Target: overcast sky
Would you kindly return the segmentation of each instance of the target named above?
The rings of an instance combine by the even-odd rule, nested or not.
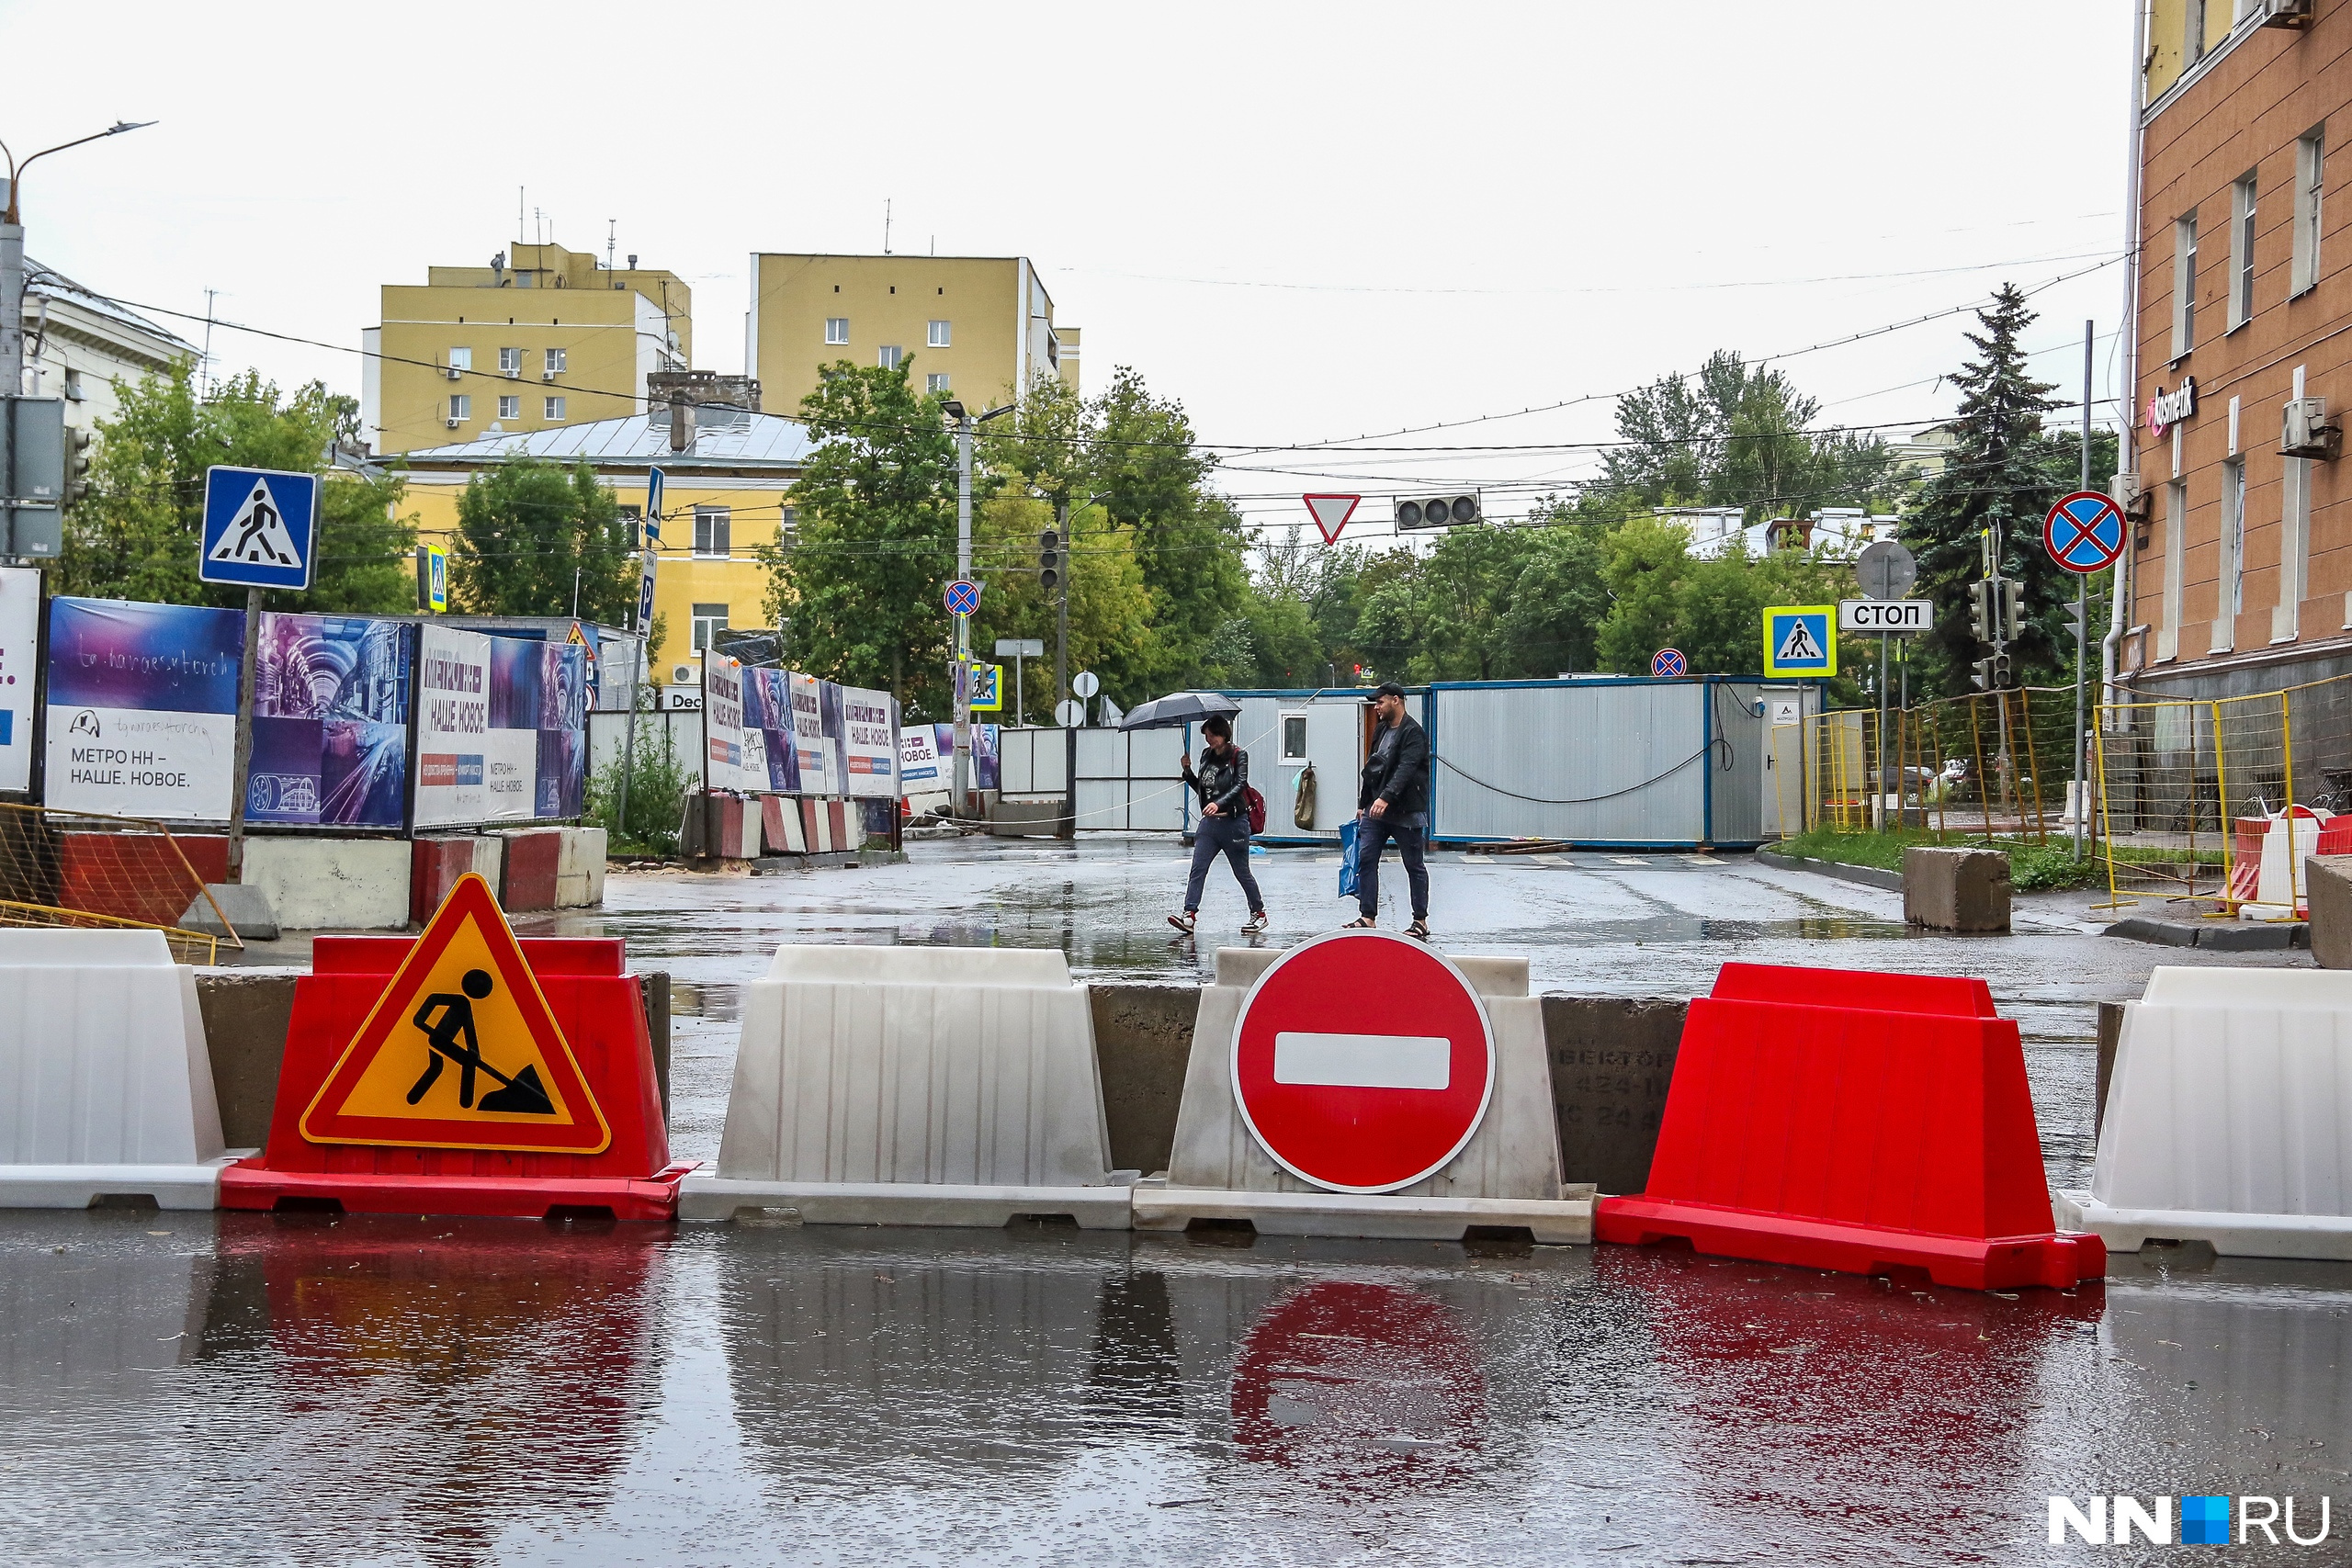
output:
[[[0,0],[0,57],[13,61],[0,133],[18,155],[127,118],[160,125],[44,160],[24,186],[28,253],[95,288],[137,303],[236,321],[355,349],[385,283],[422,282],[428,264],[481,265],[516,237],[517,186],[562,244],[602,252],[613,219],[620,248],[694,286],[698,368],[740,370],[750,251],[878,251],[888,200],[898,251],[1031,255],[1083,344],[1091,386],[1125,363],[1189,407],[1204,442],[1275,446],[1513,413],[1394,443],[1552,446],[1522,451],[1232,456],[1226,485],[1260,521],[1302,517],[1300,490],[1363,490],[1382,532],[1392,492],[1484,483],[1493,515],[1522,511],[1532,488],[1589,473],[1612,425],[1607,395],[1695,364],[1718,345],[1773,355],[2094,267],[2038,295],[2037,368],[2075,398],[2084,320],[2097,320],[2099,396],[2113,397],[2131,66],[2128,0],[1974,0],[1962,6],[1806,0],[1468,5],[609,6],[62,6]],[[1791,358],[1785,367],[1842,423],[1911,428],[1948,412],[1964,316]],[[358,356],[214,329],[215,365],[358,390]]]

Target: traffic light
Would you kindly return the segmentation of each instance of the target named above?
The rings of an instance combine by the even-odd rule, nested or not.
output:
[[[69,507],[86,496],[91,488],[88,477],[91,462],[89,452],[93,438],[87,430],[68,429],[62,491],[62,504]]]
[[[1973,661],[1972,683],[1979,690],[1990,690],[1991,668],[1993,661],[1989,655]]]
[[[1973,634],[1978,640],[1987,642],[1994,640],[1992,617],[1988,611],[1988,583],[1981,581],[1970,584],[1968,588],[1971,623]]]
[[[2015,641],[2021,638],[2024,627],[2023,583],[2013,580],[2001,580],[1999,583],[2002,635],[2003,641]]]
[[[1039,541],[1040,586],[1048,591],[1054,590],[1059,581],[1059,571],[1061,541],[1057,531],[1048,529],[1041,533]]]
[[[1990,667],[1991,684],[1995,690],[2007,690],[2014,682],[2013,657],[2005,651],[1993,655],[1987,661]]]

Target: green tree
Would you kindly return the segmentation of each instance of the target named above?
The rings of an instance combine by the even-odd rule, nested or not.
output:
[[[1938,616],[1921,649],[1923,670],[1914,681],[1933,681],[1952,695],[1972,691],[1971,666],[1983,651],[1970,620],[1967,587],[1983,577],[1984,536],[1996,538],[2002,575],[2024,582],[2029,614],[2024,637],[2011,650],[2029,675],[2046,676],[2057,671],[2060,603],[2073,600],[2073,583],[2041,547],[2041,526],[2049,506],[2074,483],[2051,473],[2041,422],[2053,385],[2030,377],[2018,338],[2036,317],[2014,285],[2002,285],[1990,306],[1977,313],[1982,331],[1964,334],[1976,352],[1950,379],[1961,393],[1952,449],[1942,470],[1927,482],[1905,535],[1918,561],[1917,595],[1934,600]]]
[[[793,491],[798,522],[796,537],[763,547],[760,555],[771,571],[766,610],[790,626],[788,657],[795,667],[827,678],[892,692],[911,716],[944,716],[952,710],[953,625],[940,604],[956,565],[957,461],[955,440],[944,423],[941,397],[914,391],[912,355],[892,369],[836,361],[799,407],[816,445]]]
[[[1562,520],[1530,533],[1528,552],[1497,626],[1511,675],[1521,678],[1540,678],[1597,668],[1598,635],[1610,609],[1610,595],[1605,575],[1607,527],[1600,525]]]
[[[450,588],[456,604],[472,614],[546,616],[570,614],[577,593],[577,613],[583,618],[609,625],[623,624],[637,604],[638,580],[625,521],[615,498],[583,461],[568,471],[555,464],[522,457],[470,478],[461,497],[449,558]]]
[[[413,612],[415,517],[400,515],[403,483],[394,472],[327,471],[342,401],[313,382],[282,400],[277,388],[251,370],[216,385],[210,399],[199,401],[187,370],[123,383],[116,417],[100,423],[92,465],[93,492],[73,509],[55,581],[62,593],[240,608],[247,593],[243,588],[203,583],[198,578],[206,469],[215,464],[322,474],[312,587],[307,591],[267,591],[264,601],[270,608],[345,614]]]
[[[1052,675],[1057,630],[1057,595],[1042,589],[1036,569],[1039,535],[1055,525],[1051,503],[1004,486],[979,504],[975,520],[975,571],[987,586],[972,626],[976,657],[991,660],[998,638],[1035,637],[1045,644],[1043,661],[1030,660],[1025,673],[1026,711],[1034,723],[1050,716],[1053,707]],[[1069,600],[1069,673],[1091,670],[1114,692],[1136,690],[1149,641],[1150,598],[1135,556],[1135,536],[1100,525],[1086,530],[1083,510],[1072,518],[1074,547],[1062,554]],[[1015,712],[1009,699],[1005,717]]]

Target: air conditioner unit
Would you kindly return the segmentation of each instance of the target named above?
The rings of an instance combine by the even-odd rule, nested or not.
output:
[[[684,664],[673,665],[672,678],[673,683],[683,684],[692,682],[695,677],[695,671],[691,666]]]
[[[1476,493],[1405,499],[1396,502],[1394,513],[1395,525],[1400,530],[1430,528],[1482,522],[1481,500]]]
[[[2341,426],[2328,423],[2325,400],[2317,397],[2290,400],[2284,404],[2280,455],[2294,457],[2334,460],[2341,454]]]
[[[506,378],[512,379],[519,379],[522,373],[519,367],[508,370],[504,372]]]
[[[545,382],[552,382],[557,380],[560,372],[553,370],[543,370],[541,379]]]
[[[2261,27],[2300,29],[2310,28],[2313,19],[2313,0],[2258,0],[2262,15]]]
[[[449,380],[457,381],[461,379],[465,372],[458,367],[450,366],[445,371],[446,378]]]
[[[447,428],[454,430],[459,427],[462,422],[458,416],[447,416],[445,421]]]

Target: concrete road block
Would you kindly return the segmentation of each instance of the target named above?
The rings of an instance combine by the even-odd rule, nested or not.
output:
[[[556,908],[585,908],[602,904],[606,861],[607,831],[602,827],[565,827],[559,829],[560,839],[556,898]]]
[[[291,1020],[297,979],[307,971],[292,967],[263,968],[232,967],[197,970],[195,979],[223,1138],[230,1148],[260,1148],[266,1140]]]
[[[825,801],[803,797],[799,802],[808,852],[831,852],[837,845],[831,828],[832,819]]]
[[[741,1210],[790,1210],[804,1222],[1001,1226],[1017,1215],[1067,1215],[1086,1228],[1126,1228],[1131,1172],[1114,1170],[1086,993],[1071,982],[1065,955],[1054,950],[787,945],[778,951],[766,975],[743,988],[741,1039],[717,1171],[694,1175],[681,1192],[681,1218],[729,1220]]]
[[[1452,960],[1475,987],[1487,1014],[1497,1050],[1491,1099],[1475,1134],[1445,1168],[1393,1193],[1358,1196],[1318,1188],[1277,1165],[1251,1134],[1235,1100],[1231,1066],[1235,1035],[1250,987],[1282,954],[1268,949],[1219,949],[1214,984],[1202,991],[1166,1182],[1139,1182],[1135,1194],[1135,1225],[1138,1230],[1183,1231],[1197,1223],[1246,1220],[1261,1234],[1453,1240],[1496,1228],[1524,1230],[1540,1243],[1577,1243],[1591,1240],[1591,1191],[1564,1184],[1541,999],[1530,997],[1525,958],[1456,956]]]
[[[400,929],[410,919],[413,874],[412,844],[402,840],[273,836],[246,839],[242,881],[264,891],[284,929],[293,931]]]
[[[2313,856],[2306,860],[2306,893],[2310,915],[2310,944],[2315,959],[2324,969],[2352,970],[2352,855]]]
[[[0,931],[0,1207],[84,1208],[107,1199],[151,1200],[162,1209],[211,1209],[226,1155],[193,971],[175,964],[160,931]]]
[[[243,940],[277,941],[282,931],[275,911],[261,888],[241,884],[211,884],[192,898],[178,922],[182,929],[223,937],[232,934]]]
[[[2126,1004],[2090,1188],[2054,1195],[2060,1222],[2098,1232],[2112,1252],[2132,1252],[2149,1241],[2205,1241],[2224,1256],[2352,1259],[2352,974],[2327,971],[2161,967],[2154,971],[2141,1002]]]
[[[1097,982],[1087,987],[1103,1089],[1113,1165],[1163,1176],[1169,1166],[1200,993],[1196,986]]]
[[[830,829],[833,848],[842,851],[853,851],[862,846],[863,835],[863,822],[846,800],[833,799],[826,803],[830,819]]]
[[[410,921],[421,925],[429,919],[462,876],[474,870],[476,835],[437,835],[419,837],[412,841],[412,866]]]
[[[1555,1111],[1561,1145],[1563,1175],[1570,1182],[1593,1184],[1603,1194],[1636,1193],[1645,1190],[1688,1006],[1680,1000],[1659,998],[1576,997],[1555,995],[1541,998]]]
[[[2011,919],[2011,869],[2007,855],[1997,851],[1914,846],[1905,850],[1903,876],[1905,921],[1930,929],[1958,931],[2008,931]]]
[[[508,831],[499,835],[503,844],[501,881],[497,885],[501,908],[509,912],[548,910],[557,907],[558,880],[561,851],[561,829],[551,828]]]
[[[804,854],[808,852],[808,840],[797,802],[790,797],[769,795],[761,796],[762,834],[764,847],[770,853]]]

